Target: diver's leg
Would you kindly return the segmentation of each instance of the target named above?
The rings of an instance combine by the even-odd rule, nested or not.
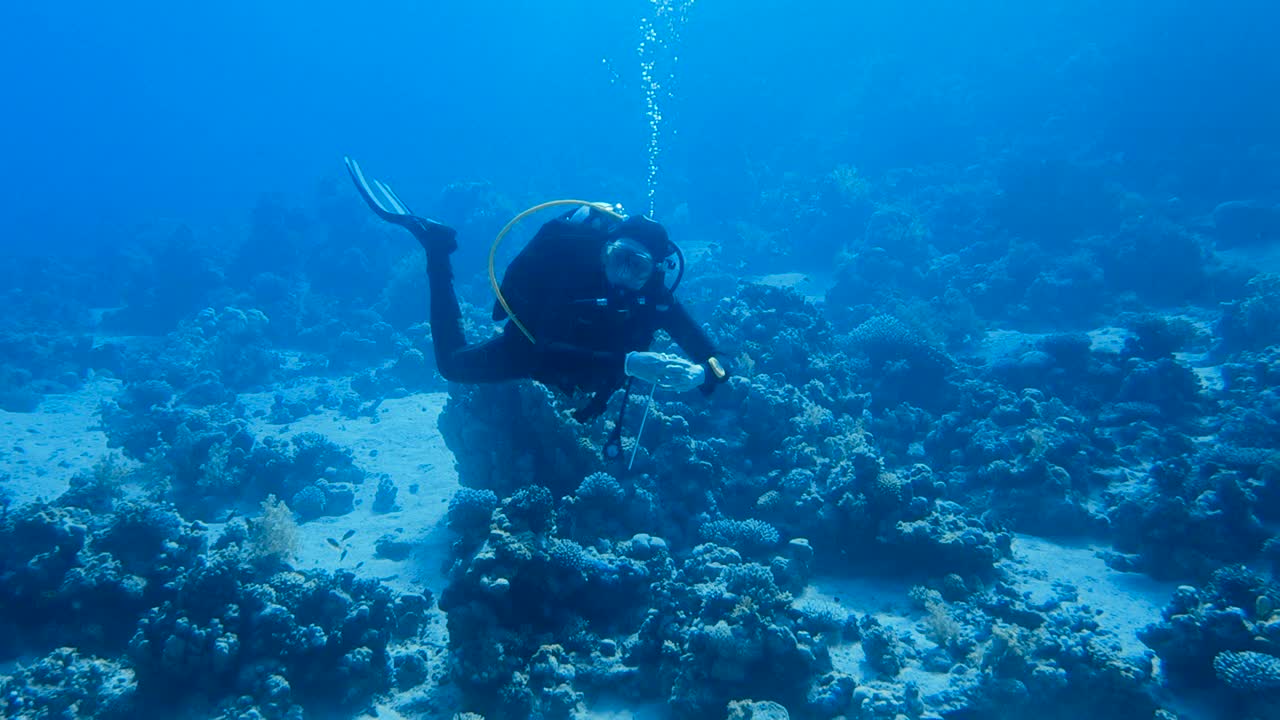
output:
[[[442,375],[452,382],[471,383],[487,383],[529,378],[531,374],[527,353],[522,353],[510,335],[505,333],[485,341],[460,348],[445,359],[445,365],[438,365]]]
[[[434,249],[426,242],[422,242],[427,249],[427,274],[429,290],[430,322],[437,365],[443,373],[449,357],[466,345],[462,324],[461,311],[453,283],[453,275],[449,253],[438,248]]]
[[[430,306],[430,320],[437,368],[443,377],[451,382],[472,383],[494,382],[528,377],[531,370],[528,366],[529,353],[522,351],[507,333],[474,345],[467,345],[462,325],[461,311],[454,287],[449,252],[429,247],[427,265]]]

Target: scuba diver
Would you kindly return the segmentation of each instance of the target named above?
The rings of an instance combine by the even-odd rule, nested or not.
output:
[[[673,295],[684,269],[683,256],[662,225],[645,216],[624,217],[604,203],[586,203],[547,222],[510,264],[497,291],[492,317],[495,322],[507,321],[500,335],[469,345],[464,336],[460,306],[454,290],[450,255],[457,247],[456,230],[436,221],[414,215],[384,182],[367,180],[355,160],[344,158],[349,172],[363,199],[381,219],[409,230],[426,250],[432,336],[437,369],[446,380],[462,383],[484,383],[529,378],[571,395],[577,390],[593,394],[589,402],[572,416],[584,423],[602,414],[612,394],[635,378],[678,392],[700,389],[707,394],[729,377],[710,339]],[[658,329],[665,330],[694,361],[648,350]],[[620,421],[606,449],[606,456],[620,451]]]

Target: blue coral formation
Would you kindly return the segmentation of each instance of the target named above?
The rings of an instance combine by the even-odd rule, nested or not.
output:
[[[84,718],[88,720],[120,720],[136,716],[137,684],[133,670],[113,660],[84,656],[70,648],[58,648],[13,675],[0,678],[0,714],[7,718],[63,717]]]
[[[1280,657],[1253,651],[1224,651],[1214,657],[1213,666],[1220,681],[1233,690],[1256,695],[1274,695],[1280,691]]]
[[[70,493],[55,504],[27,504],[0,521],[0,576],[4,581],[4,654],[48,652],[36,665],[3,680],[6,717],[39,717],[70,713],[78,717],[117,718],[167,712],[257,712],[263,717],[289,718],[309,708],[358,708],[396,682],[396,644],[419,637],[432,596],[394,592],[383,584],[345,572],[296,571],[277,555],[265,553],[248,532],[229,529],[212,549],[207,529],[167,508],[123,500],[92,512],[76,504],[84,496]],[[236,699],[219,699],[226,687],[239,687]]]
[[[282,441],[274,437],[256,438],[248,418],[223,406],[194,407],[176,398],[167,384],[157,381],[127,384],[116,401],[103,404],[101,411],[110,446],[122,448],[126,457],[152,465],[152,474],[161,481],[156,489],[185,514],[206,520],[239,502],[248,508],[269,495],[286,498],[304,520],[350,512],[354,498],[354,487],[364,481],[365,473],[355,464],[351,453],[314,432],[302,432]]]

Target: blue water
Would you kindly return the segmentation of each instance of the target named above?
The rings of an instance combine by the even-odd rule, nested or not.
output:
[[[544,195],[603,193],[636,203],[645,174],[647,130],[636,48],[649,2],[381,2],[369,7],[327,2],[231,2],[183,9],[168,3],[8,3],[0,13],[0,78],[5,94],[0,130],[6,172],[0,191],[0,236],[10,246],[73,246],[105,240],[158,217],[231,222],[262,192],[306,197],[321,180],[339,175],[341,155],[352,154],[398,180],[402,195],[430,197],[442,183],[483,178],[511,192]],[[1009,141],[1045,142],[1047,154],[1087,145],[1095,154],[1122,153],[1132,183],[1189,196],[1275,190],[1276,172],[1244,156],[1276,127],[1280,70],[1270,45],[1273,9],[1261,2],[1043,2],[784,3],[747,0],[698,3],[682,32],[675,97],[668,99],[661,185],[666,209],[687,201],[711,233],[716,215],[748,208],[759,189],[750,184],[752,166],[809,173],[839,160],[868,171],[941,162],[972,163]],[[620,187],[599,188],[601,175],[619,178]]]

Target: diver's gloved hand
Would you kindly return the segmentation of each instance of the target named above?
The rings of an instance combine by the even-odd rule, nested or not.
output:
[[[433,220],[414,215],[409,209],[386,184],[376,179],[370,183],[365,177],[358,164],[349,157],[343,157],[353,181],[364,200],[381,219],[408,229],[415,237],[429,254],[450,253],[457,249],[456,231],[452,228]]]
[[[705,368],[674,355],[650,352],[632,351],[627,354],[624,361],[624,369],[627,375],[656,385],[664,389],[683,392],[699,387],[705,380]]]

